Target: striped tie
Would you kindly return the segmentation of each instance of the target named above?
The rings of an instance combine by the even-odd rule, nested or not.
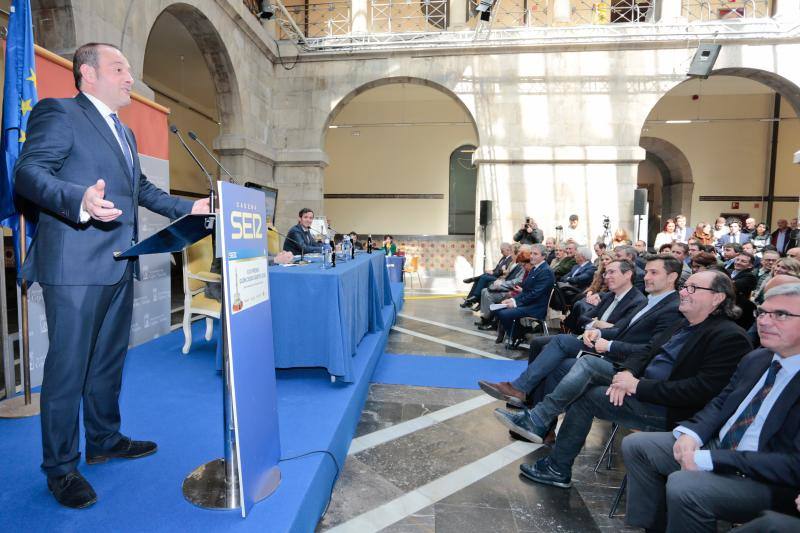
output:
[[[748,406],[744,409],[725,435],[720,442],[720,448],[727,449],[736,449],[747,430],[754,420],[763,402],[773,387],[777,374],[781,368],[780,361],[773,361],[770,368],[763,386],[753,397]]]

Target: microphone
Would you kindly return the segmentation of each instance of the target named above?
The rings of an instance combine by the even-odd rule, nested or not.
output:
[[[300,261],[304,261],[305,244],[297,241],[289,236],[282,233],[273,227],[268,225],[268,231],[272,231],[283,237],[288,240],[300,246],[301,252],[301,256]]]
[[[192,131],[188,131],[187,133],[190,138],[199,144],[208,155],[217,165],[229,178],[230,182],[234,184],[238,184],[234,177],[221,163],[206,146],[198,136]]]
[[[170,125],[169,128],[171,132],[177,136],[181,144],[186,150],[207,178],[209,183],[210,213],[216,213],[216,196],[213,184],[213,178],[186,143],[185,142],[178,129],[175,125]]]

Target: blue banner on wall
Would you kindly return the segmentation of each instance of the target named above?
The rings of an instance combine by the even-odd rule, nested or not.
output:
[[[279,462],[280,452],[271,308],[268,279],[267,222],[263,192],[220,181],[218,185],[220,204],[219,216],[223,272],[226,291],[226,306],[227,346],[233,418],[237,441],[241,507],[243,518],[256,502],[269,495],[277,486],[280,480]]]

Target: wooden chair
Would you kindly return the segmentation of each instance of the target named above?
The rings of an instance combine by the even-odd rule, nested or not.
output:
[[[421,289],[421,280],[419,272],[419,255],[415,255],[411,257],[410,263],[408,261],[403,269],[403,274],[412,274],[416,273],[418,278],[418,282]],[[413,276],[410,276],[411,284],[412,289],[413,287]]]
[[[203,293],[207,283],[212,282],[221,283],[221,278],[220,274],[209,272],[214,253],[211,235],[186,248],[182,253],[183,265],[184,311],[182,324],[185,340],[182,350],[183,355],[188,353],[192,344],[191,321],[193,315],[201,315],[206,316],[206,326],[205,339],[210,341],[213,331],[213,319],[220,319],[221,305],[219,301],[206,297]]]

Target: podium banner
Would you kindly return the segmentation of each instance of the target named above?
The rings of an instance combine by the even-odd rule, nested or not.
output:
[[[241,508],[243,518],[256,502],[269,495],[277,486],[280,480],[279,462],[280,452],[271,308],[268,278],[267,223],[264,192],[220,181],[218,185],[220,207],[218,219],[220,232],[225,299],[225,321],[227,332],[228,370],[234,429],[237,440],[236,460],[239,478]]]

